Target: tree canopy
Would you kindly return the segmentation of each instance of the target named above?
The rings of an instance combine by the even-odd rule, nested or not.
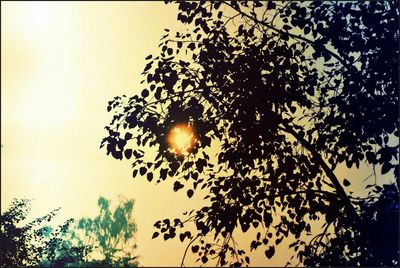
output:
[[[246,233],[251,227],[260,230],[250,245],[250,250],[263,249],[268,259],[275,255],[275,247],[285,238],[293,236],[295,240],[290,246],[296,251],[300,262],[313,265],[322,264],[329,259],[331,265],[358,264],[370,265],[382,262],[389,266],[398,261],[398,249],[394,243],[391,255],[384,260],[373,244],[375,238],[363,235],[383,219],[369,216],[380,210],[388,192],[394,193],[391,216],[398,213],[399,152],[398,81],[398,11],[396,1],[305,1],[232,2],[226,1],[204,2],[178,2],[178,20],[191,28],[187,31],[170,32],[167,28],[160,41],[160,52],[157,56],[149,55],[143,73],[143,91],[131,97],[118,96],[109,102],[108,109],[114,113],[112,121],[106,128],[108,134],[100,144],[116,159],[133,159],[133,176],[141,175],[152,181],[174,180],[174,192],[185,188],[188,198],[192,197],[198,188],[207,189],[209,204],[199,210],[184,213],[183,219],[167,219],[154,223],[157,230],[152,237],[162,236],[165,240],[178,237],[183,242],[188,240],[188,245],[204,264],[216,259],[218,265],[247,265],[250,261],[245,250],[237,247],[234,238],[235,229]],[[389,189],[369,184],[370,196],[362,202],[345,190],[353,178],[342,180],[335,173],[339,165],[359,168],[361,163],[368,165],[384,174],[393,174],[393,184]],[[196,140],[184,154],[170,148],[169,135],[181,125],[189,126]],[[354,235],[364,242],[344,251],[343,256],[333,258],[318,258],[332,254]],[[322,234],[313,234],[313,239],[306,239],[305,234],[311,234],[311,223],[320,220],[325,222]],[[157,152],[153,160],[144,157],[148,147],[155,147]],[[186,227],[193,223],[197,232],[191,233]]]

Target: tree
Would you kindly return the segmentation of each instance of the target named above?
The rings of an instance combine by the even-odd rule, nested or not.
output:
[[[78,228],[84,231],[86,242],[93,246],[95,252],[104,258],[98,261],[92,261],[92,264],[97,264],[101,266],[107,265],[113,267],[137,267],[138,265],[137,256],[132,255],[136,245],[134,239],[134,234],[137,229],[132,216],[132,212],[134,203],[133,199],[122,201],[112,212],[110,209],[110,201],[100,196],[98,200],[98,205],[100,209],[99,215],[93,219],[89,218],[83,218],[79,220]]]
[[[91,245],[83,244],[82,240],[76,235],[74,221],[73,219],[69,219],[63,224],[54,229],[49,226],[44,227],[41,232],[38,233],[39,237],[44,238],[45,242],[43,253],[40,257],[38,266],[43,267],[88,267],[89,262],[87,261],[93,249]],[[35,243],[34,240],[30,243]]]
[[[24,266],[43,267],[138,267],[137,257],[132,255],[133,250],[137,246],[133,243],[136,226],[132,218],[133,200],[122,201],[112,214],[109,208],[110,201],[100,196],[99,200],[100,214],[95,219],[85,218],[80,219],[78,225],[74,224],[74,220],[70,219],[55,228],[44,224],[51,221],[59,209],[53,211],[26,224],[23,224],[30,210],[30,199],[14,199],[8,210],[1,215],[0,220],[1,225],[0,242],[0,267],[20,267]],[[78,231],[84,229],[83,234]]]
[[[360,168],[360,163],[381,168],[381,174],[394,173],[394,187],[398,188],[399,177],[398,84],[398,10],[396,1],[347,2],[333,1],[238,2],[217,1],[213,2],[179,2],[178,21],[193,27],[189,31],[172,33],[167,29],[160,41],[160,54],[154,57],[149,55],[143,72],[145,88],[139,94],[131,97],[119,96],[110,101],[107,110],[115,112],[101,145],[116,159],[133,158],[133,176],[145,175],[149,181],[175,180],[174,192],[186,187],[188,198],[192,197],[197,188],[208,189],[210,205],[199,210],[184,213],[184,219],[156,221],[154,237],[162,233],[165,240],[175,238],[179,229],[179,241],[189,240],[188,245],[204,264],[216,257],[218,265],[235,265],[249,264],[250,260],[243,249],[237,248],[233,235],[235,230],[246,232],[251,228],[258,228],[259,232],[251,243],[250,251],[262,247],[268,259],[274,255],[276,246],[286,237],[293,236],[295,240],[291,245],[302,263],[317,264],[323,260],[316,258],[321,251],[335,253],[325,239],[334,243],[335,236],[347,239],[370,228],[362,216],[377,208],[372,203],[362,206],[345,188],[350,185],[351,179],[340,180],[334,172],[339,165]],[[362,260],[371,265],[365,251],[357,246],[346,251],[346,258],[331,258],[331,265],[342,265]],[[171,149],[171,135],[184,125],[195,139],[178,150]],[[311,221],[325,220],[323,232],[310,240],[304,236],[311,233]],[[145,150],[148,146],[157,148],[157,153],[152,161],[144,160]],[[376,190],[378,203],[383,189],[373,185],[368,187]],[[197,232],[193,234],[185,228],[193,222]],[[398,260],[397,247],[390,259]],[[215,147],[220,147],[214,158],[214,151]],[[229,252],[234,259],[228,259]]]
[[[54,210],[42,217],[37,218],[27,224],[23,224],[30,210],[30,200],[26,199],[14,199],[9,208],[0,217],[0,224],[1,228],[0,239],[0,267],[47,266],[51,267],[55,266],[60,267],[68,266],[69,264],[82,262],[90,251],[90,247],[85,245],[77,245],[73,243],[77,240],[70,236],[72,219],[69,220],[55,229],[43,224],[46,222],[50,222],[56,214],[59,209]]]

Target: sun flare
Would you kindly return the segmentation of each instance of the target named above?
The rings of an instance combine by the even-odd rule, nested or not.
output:
[[[169,151],[178,155],[185,155],[189,154],[196,142],[196,138],[193,130],[192,127],[185,125],[178,125],[174,127],[173,127],[169,133],[168,136]]]

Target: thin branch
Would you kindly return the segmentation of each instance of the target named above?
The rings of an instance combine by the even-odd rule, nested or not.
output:
[[[314,149],[313,145],[309,142],[303,137],[292,129],[288,124],[284,123],[283,122],[284,128],[280,127],[278,128],[290,134],[300,142],[309,151],[316,162],[322,169],[333,184],[336,190],[338,195],[342,200],[344,205],[349,213],[349,215],[353,216],[355,220],[360,221],[361,219],[351,202],[351,201],[344,190],[335,174],[333,172],[328,166],[322,158],[320,154]]]
[[[193,238],[187,246],[184,253],[181,263],[181,266],[179,267],[183,267],[184,265],[184,261],[188,250],[191,244],[200,237],[200,234],[199,234],[194,238]]]
[[[229,2],[225,1],[225,4],[241,14],[243,16],[249,18],[255,22],[264,26],[267,28],[272,30],[283,35],[287,35],[293,38],[301,40],[306,42],[312,45],[316,45],[316,41],[314,40],[309,39],[302,36],[291,33],[287,31],[284,31],[275,27],[264,21],[261,21],[256,18],[249,15],[239,9],[237,9],[232,5]],[[343,66],[347,67],[347,69],[351,70],[353,66],[345,61],[342,57],[323,46],[322,48],[330,55],[339,61]]]

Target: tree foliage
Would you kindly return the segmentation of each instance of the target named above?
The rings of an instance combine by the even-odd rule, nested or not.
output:
[[[177,237],[183,242],[188,238],[192,252],[199,255],[198,260],[204,263],[216,258],[218,265],[248,265],[250,260],[243,249],[238,248],[233,235],[236,229],[246,232],[251,228],[258,228],[259,232],[251,243],[250,250],[263,249],[268,259],[275,255],[275,248],[285,237],[294,236],[295,242],[291,244],[300,261],[307,264],[321,264],[323,259],[315,257],[335,254],[335,236],[350,243],[349,238],[372,227],[363,222],[372,219],[364,216],[378,208],[385,198],[383,188],[368,187],[376,190],[375,205],[370,200],[365,204],[358,202],[345,189],[352,179],[343,181],[335,175],[336,167],[340,165],[359,168],[361,163],[380,168],[381,174],[394,173],[396,189],[399,181],[398,80],[398,10],[396,1],[347,2],[335,1],[234,2],[224,1],[202,2],[178,2],[178,20],[192,29],[173,33],[167,29],[160,41],[160,53],[156,56],[149,55],[143,73],[143,89],[140,94],[130,97],[120,96],[109,102],[108,111],[114,111],[112,122],[106,128],[108,134],[100,144],[116,159],[133,159],[133,176],[146,176],[149,181],[174,180],[174,192],[185,188],[190,199],[199,187],[208,191],[209,205],[199,210],[185,213],[183,219],[164,220],[154,223],[158,230],[152,237],[162,235],[165,240]],[[195,130],[197,143],[188,156],[171,154],[168,149],[167,135],[175,125],[190,123]],[[364,264],[380,263],[367,256],[365,250],[357,246],[346,250],[345,257],[330,258],[335,266],[365,260]],[[311,233],[311,222],[319,220],[326,221],[323,233],[314,235],[314,239],[305,239],[305,235]],[[154,159],[149,161],[144,157],[147,146],[158,148]],[[362,234],[359,242],[370,244],[376,239]],[[198,231],[193,234],[185,228],[191,222]],[[399,258],[397,247],[388,263]],[[216,156],[210,149],[219,146]]]
[[[74,220],[70,219],[55,228],[46,224],[54,218],[59,208],[46,215],[25,224],[30,208],[30,200],[24,199],[15,199],[7,210],[0,217],[1,230],[0,237],[0,267],[23,267],[27,266],[42,267],[138,267],[137,257],[132,255],[133,250],[137,246],[132,243],[136,229],[132,216],[133,200],[122,202],[111,215],[109,207],[109,200],[99,197],[100,215],[93,220],[89,218],[80,219],[78,225],[74,224]],[[83,235],[79,230],[84,229]]]
[[[78,228],[84,231],[85,236],[84,240],[94,247],[94,251],[104,258],[97,262],[101,265],[110,265],[113,267],[137,267],[138,263],[137,256],[133,256],[133,252],[136,247],[134,236],[137,229],[133,219],[132,211],[133,209],[134,201],[132,200],[121,201],[119,205],[112,211],[110,207],[110,201],[103,197],[98,198],[99,214],[94,219],[88,218],[79,219]]]

